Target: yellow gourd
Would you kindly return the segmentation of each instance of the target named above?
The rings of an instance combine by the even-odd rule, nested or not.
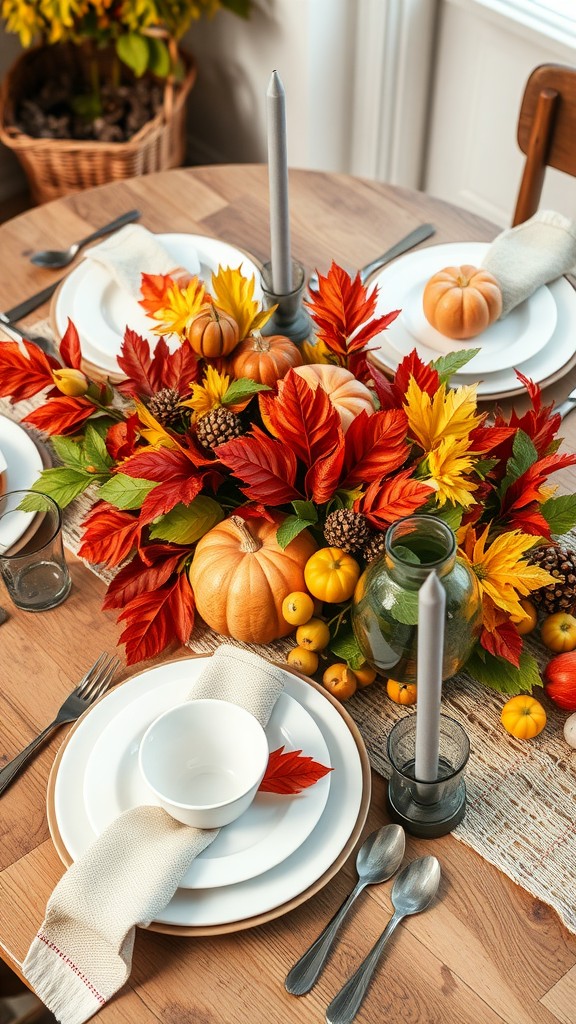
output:
[[[535,737],[543,730],[547,719],[545,710],[537,700],[529,695],[519,695],[510,699],[502,708],[501,717],[502,724],[508,733],[519,739],[529,739]]]
[[[304,572],[306,587],[312,596],[328,603],[340,603],[348,600],[352,595],[361,570],[359,564],[351,555],[336,547],[325,547],[320,549],[307,561]]]

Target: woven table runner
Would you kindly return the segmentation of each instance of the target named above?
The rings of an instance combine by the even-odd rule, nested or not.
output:
[[[506,698],[461,673],[443,685],[443,710],[463,725],[470,739],[471,752],[465,776],[468,794],[467,815],[452,835],[467,845],[538,899],[555,908],[567,928],[576,934],[576,754],[563,739],[563,723],[568,715],[546,701],[548,723],[542,734],[529,741],[519,741],[506,733],[500,723],[500,711]],[[409,712],[390,701],[383,685],[377,683],[355,694],[345,705],[362,733],[373,769],[387,779],[391,773],[386,754],[386,738],[394,722]],[[95,499],[95,491],[85,493],[64,511],[64,541],[67,548],[77,554],[81,535],[81,521]],[[197,654],[214,652],[223,639],[199,621],[186,645]],[[265,646],[237,644],[281,663],[295,641],[290,637]],[[37,398],[13,405],[0,398],[0,412],[16,422],[42,402]],[[542,668],[551,656],[537,640],[527,637],[527,647]],[[109,583],[115,573],[86,563],[98,577]],[[576,550],[576,531],[563,538],[566,547]],[[39,324],[37,328],[47,334],[47,325]]]

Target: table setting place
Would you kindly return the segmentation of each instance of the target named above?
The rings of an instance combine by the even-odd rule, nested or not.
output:
[[[318,938],[285,967],[285,995],[302,998],[312,990],[343,937],[352,905],[358,923],[375,908],[362,894],[368,886],[383,886],[392,909],[373,948],[344,948],[345,971],[324,1009],[328,1024],[355,1020],[370,986],[386,989],[386,952],[401,941],[413,915],[432,915],[452,898],[441,838],[451,835],[556,912],[566,930],[576,935],[576,785],[576,495],[557,492],[553,475],[576,465],[576,455],[561,447],[561,423],[576,401],[547,405],[541,390],[576,366],[576,295],[565,275],[576,270],[576,223],[546,210],[488,242],[434,242],[434,224],[420,224],[365,267],[350,274],[336,263],[311,273],[292,255],[284,88],[274,71],[267,92],[270,262],[210,235],[150,231],[134,209],[62,250],[46,249],[31,257],[53,280],[0,318],[0,459],[0,573],[9,603],[4,614],[50,613],[82,600],[66,563],[71,551],[106,585],[103,610],[116,612],[129,677],[116,682],[123,658],[105,651],[75,684],[48,726],[20,754],[3,739],[0,796],[14,794],[36,753],[55,730],[67,727],[47,780],[46,815],[52,842],[64,868],[22,966],[23,977],[62,1024],[79,1024],[101,1011],[129,980],[139,929],[196,941],[262,927],[314,898],[348,864],[355,864],[356,884],[329,922],[318,920]],[[385,824],[366,835],[374,771],[387,780]],[[51,297],[50,317],[26,333],[17,322]],[[483,404],[518,396],[530,402],[523,414]]]

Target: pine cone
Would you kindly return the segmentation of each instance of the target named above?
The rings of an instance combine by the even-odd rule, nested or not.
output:
[[[377,557],[385,552],[385,539],[386,533],[383,531],[373,531],[372,534],[367,542],[364,546],[362,554],[367,565]]]
[[[148,409],[152,414],[163,426],[168,427],[173,426],[179,422],[183,411],[179,404],[180,402],[180,397],[178,393],[174,388],[166,387],[161,390],[152,396],[148,404]]]
[[[221,406],[211,410],[200,418],[196,428],[198,441],[206,449],[213,449],[226,442],[242,435],[244,431],[240,417],[228,408]]]
[[[366,543],[370,534],[370,528],[365,516],[346,508],[334,510],[326,519],[324,529],[324,536],[328,544],[341,549],[351,554],[360,551]]]
[[[530,599],[547,614],[559,611],[570,611],[576,603],[576,553],[555,545],[537,547],[530,555],[530,562],[537,565],[546,570],[557,579],[557,583],[542,588],[530,594]]]

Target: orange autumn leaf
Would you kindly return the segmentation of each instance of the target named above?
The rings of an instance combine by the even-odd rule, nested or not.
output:
[[[175,283],[173,278],[168,274],[152,274],[142,273],[141,280],[141,293],[142,297],[138,302],[148,314],[152,315],[160,309],[165,307],[168,293]]]
[[[361,282],[359,273],[353,278],[333,261],[326,276],[319,275],[318,289],[312,293],[311,301],[306,303],[311,317],[318,327],[317,337],[318,343],[323,344],[343,362],[352,354],[365,348],[369,341],[384,330],[399,314],[399,309],[372,320],[376,309],[377,289],[368,290]]]
[[[315,761],[312,757],[303,755],[301,750],[285,752],[283,746],[270,753],[267,767],[258,791],[286,795],[294,795],[311,786],[333,770]]]

